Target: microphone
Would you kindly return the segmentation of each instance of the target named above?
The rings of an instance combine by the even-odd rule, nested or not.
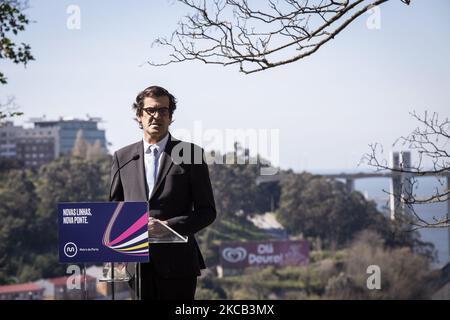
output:
[[[137,160],[141,157],[140,156],[139,154],[135,154],[132,158],[119,167],[115,172],[111,181],[111,183],[109,193],[109,201],[113,200],[111,199],[111,195],[112,187],[114,183],[114,181],[116,176],[119,171],[129,163],[132,161]]]

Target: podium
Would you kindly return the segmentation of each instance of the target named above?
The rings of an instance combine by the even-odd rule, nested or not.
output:
[[[149,246],[161,243],[186,243],[189,239],[181,235],[167,225],[162,221],[149,216],[148,202],[79,202],[73,203],[63,202],[58,204],[59,242],[59,263],[72,264],[83,263],[84,269],[83,275],[86,281],[86,263],[103,263],[102,278],[98,281],[109,283],[112,291],[111,298],[115,300],[115,283],[122,282],[129,282],[132,277],[128,269],[128,263],[134,263],[134,298],[141,298],[141,291],[140,263],[149,262]]]
[[[181,235],[160,220],[149,217],[148,245],[162,243],[186,243],[189,239]],[[120,262],[116,264],[112,262],[106,262],[103,266],[103,270],[104,278],[100,279],[101,282],[107,282],[111,284],[112,294],[112,300],[114,300],[114,287],[116,282],[129,282],[131,279],[127,271],[127,263]],[[140,299],[141,295],[141,278],[140,265],[136,262],[134,271],[135,285],[134,283],[135,290],[134,295],[135,299]]]
[[[148,238],[148,244],[165,243],[185,243],[188,241],[188,237],[185,237],[181,235],[160,220],[149,217],[149,223],[152,227],[149,227]]]

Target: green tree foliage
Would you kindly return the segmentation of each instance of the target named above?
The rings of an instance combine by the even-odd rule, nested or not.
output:
[[[429,262],[424,256],[416,254],[410,248],[406,247],[392,248],[385,246],[384,241],[378,234],[372,231],[364,231],[357,236],[354,242],[345,252],[343,268],[340,272],[329,278],[326,288],[324,298],[339,299],[426,299],[430,298],[431,293],[429,284],[432,283],[432,275],[429,271]],[[369,276],[366,268],[371,265],[377,265],[380,269],[380,289],[367,290],[367,280]]]
[[[34,60],[32,55],[30,46],[24,43],[17,45],[12,38],[16,36],[19,32],[24,31],[26,26],[28,25],[30,21],[23,12],[26,6],[26,1],[10,0],[2,0],[0,3],[0,59],[6,59],[18,64],[22,64],[26,65],[29,61]],[[4,74],[0,71],[0,84],[7,84],[7,79]]]
[[[18,170],[22,168],[23,168],[24,164],[23,161],[18,160],[14,158],[6,158],[2,157],[1,159],[0,157],[0,174],[9,172],[11,170]]]
[[[1,182],[0,187],[0,218],[1,222],[0,227],[0,283],[12,283],[32,277],[26,270],[26,265],[33,265],[33,258],[39,246],[40,235],[37,231],[36,210],[38,201],[36,197],[34,185],[31,179],[30,172],[18,170],[13,170],[0,175]]]
[[[203,276],[198,283],[196,292],[195,297],[196,300],[206,300],[223,299],[227,299],[227,293],[218,281],[214,274],[207,271],[206,275]]]
[[[380,215],[373,202],[367,202],[360,192],[349,192],[343,183],[333,180],[329,181],[323,178],[318,178],[306,173],[302,174],[295,174],[291,172],[284,176],[282,181],[280,205],[278,215],[279,220],[291,234],[302,234],[307,237],[320,237],[326,245],[340,245],[351,239],[355,233],[372,225]]]
[[[295,267],[276,267],[272,266],[257,268],[248,268],[240,275],[224,277],[225,278],[214,278],[209,275],[199,280],[199,288],[208,289],[207,292],[213,300],[218,296],[222,299],[244,300],[253,299],[315,299],[320,298],[325,291],[326,279],[321,279],[317,268],[317,264],[313,264],[309,266]]]
[[[201,289],[197,298],[205,297],[209,299],[334,299],[427,299],[431,296],[436,275],[429,270],[429,260],[425,257],[414,252],[408,247],[399,247],[393,248],[386,246],[383,238],[375,232],[370,230],[364,230],[356,235],[355,239],[348,248],[337,251],[314,251],[311,255],[311,262],[308,266],[294,267],[276,267],[248,268],[240,275],[221,278],[214,277],[208,274],[198,282]],[[372,274],[367,272],[367,266],[376,265],[380,267],[380,278],[381,288],[370,290],[367,286],[367,280]]]
[[[17,36],[19,32],[24,31],[26,26],[31,22],[29,20],[23,12],[27,6],[27,1],[13,0],[0,0],[0,60],[6,59],[18,64],[26,65],[29,61],[34,60],[34,58],[31,53],[31,49],[29,45],[24,43],[18,45],[13,41],[12,37]],[[0,101],[0,123],[6,119],[17,116],[23,115],[23,113],[16,110],[17,108],[14,102],[14,97],[9,97],[6,102]],[[7,77],[0,71],[0,84],[5,85],[7,82]]]
[[[384,246],[391,248],[395,248],[408,247],[416,253],[421,255],[432,261],[437,259],[437,253],[432,243],[421,241],[420,234],[417,230],[413,231],[411,229],[411,218],[404,215],[398,215],[394,221],[387,219],[388,213],[386,213],[377,217],[377,221],[367,229],[369,229],[376,232],[383,240]]]
[[[105,176],[109,176],[109,171],[105,173],[105,166],[100,162],[89,162],[80,158],[64,156],[42,167],[41,166],[36,183],[36,192],[39,199],[39,204],[37,210],[41,231],[44,234],[48,237],[48,243],[56,244],[57,217],[56,212],[58,202],[97,201],[108,201],[107,193],[108,187],[105,182],[107,178]]]
[[[245,216],[236,216],[231,219],[230,216],[218,216],[215,222],[200,232],[197,237],[199,241],[199,245],[203,254],[204,254],[207,266],[214,266],[220,263],[219,250],[220,244],[223,242],[231,242],[255,240],[264,240],[271,239],[270,235],[254,226],[251,222],[247,220]]]
[[[111,162],[110,156],[106,155],[96,161],[88,161],[82,158],[65,156],[43,166],[36,172],[20,170],[12,170],[0,175],[0,217],[2,221],[1,227],[0,262],[0,283],[24,282],[45,277],[62,276],[65,272],[65,266],[58,263],[57,240],[57,202],[93,201],[107,201],[109,173]]]
[[[260,173],[260,165],[248,163],[246,164],[213,164],[209,166],[211,180],[218,212],[222,215],[232,216],[237,212],[241,211],[245,215],[255,213],[261,213],[271,211],[271,198],[273,197],[275,201],[274,205],[279,198],[280,190],[279,186],[275,183],[257,185],[256,180]]]
[[[415,249],[431,257],[433,249],[432,245],[420,241],[418,232],[411,232],[404,227],[408,224],[401,219],[397,221],[392,221],[376,209],[376,204],[372,201],[367,201],[359,191],[349,191],[342,182],[314,176],[308,173],[296,174],[291,171],[285,174],[281,182],[281,190],[280,205],[277,214],[278,219],[285,227],[291,235],[303,234],[306,238],[320,238],[325,247],[344,247],[359,232],[366,229],[371,229],[382,235],[388,246],[394,247],[407,246]]]
[[[213,164],[209,166],[210,176],[218,214],[215,222],[210,226],[198,234],[199,243],[203,253],[205,254],[207,265],[211,266],[219,263],[218,251],[221,242],[226,242],[256,240],[267,239],[271,236],[255,227],[247,218],[251,214],[270,211],[272,197],[277,201],[279,194],[279,188],[277,184],[268,184],[256,185],[256,179],[259,174],[259,166],[254,164]]]
[[[21,282],[63,275],[65,266],[58,264],[57,249],[57,202],[105,201],[108,197],[111,157],[101,152],[98,142],[91,152],[61,157],[33,172],[15,169],[15,165],[8,165],[0,174],[0,217],[2,221],[0,238],[0,283]],[[377,231],[384,240],[383,247],[414,247],[414,236],[404,230],[401,223],[392,223],[377,211],[374,204],[366,201],[359,192],[348,192],[341,183],[320,179],[306,173],[300,174],[285,172],[282,179],[279,218],[293,236],[302,232],[305,236],[322,239],[324,243],[336,243],[343,248],[359,231],[369,228]],[[259,173],[258,165],[210,165],[210,173],[218,209],[217,221],[197,235],[208,266],[214,266],[219,262],[218,251],[221,242],[227,242],[267,239],[271,237],[247,220],[248,215],[268,211],[267,198],[281,191],[271,184],[256,186],[256,179]],[[268,271],[250,270],[243,276],[218,279],[210,275],[199,283],[199,295],[204,298],[220,299],[227,298],[313,298],[322,297],[331,279],[343,272],[345,264],[342,253],[330,254],[318,253],[312,256],[312,267],[273,269]],[[329,288],[328,294],[333,295]]]

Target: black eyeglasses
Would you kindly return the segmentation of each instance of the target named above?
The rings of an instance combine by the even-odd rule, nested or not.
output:
[[[157,112],[162,116],[166,116],[168,115],[170,110],[169,109],[168,107],[157,108],[151,107],[146,107],[148,108],[143,108],[143,109],[147,114],[151,116],[155,116]]]

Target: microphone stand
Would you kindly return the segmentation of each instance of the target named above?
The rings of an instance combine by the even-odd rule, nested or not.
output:
[[[109,201],[112,201],[112,198],[111,193],[114,182],[116,176],[122,168],[132,161],[137,160],[141,157],[140,156],[139,154],[135,154],[131,159],[126,162],[121,166],[119,166],[117,170],[115,172],[112,178],[109,193]],[[111,292],[111,300],[115,300],[115,296],[114,271],[114,264],[115,263],[111,262]]]

